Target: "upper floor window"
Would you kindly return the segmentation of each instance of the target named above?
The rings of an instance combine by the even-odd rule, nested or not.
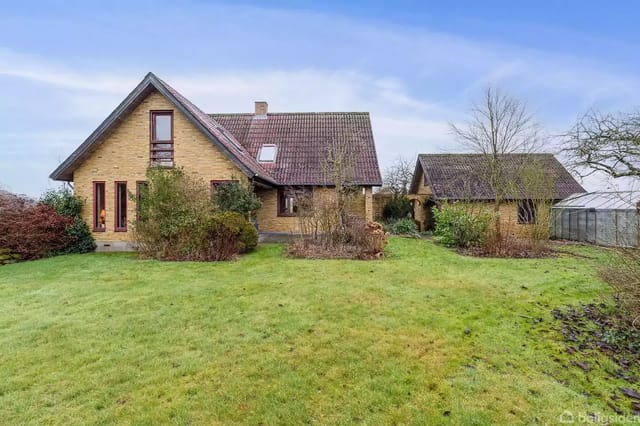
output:
[[[277,149],[276,145],[270,144],[266,144],[261,146],[258,155],[258,162],[274,162],[277,154]]]
[[[163,166],[169,167],[173,166],[174,156],[173,129],[173,111],[151,111],[150,151],[150,158],[152,165]]]

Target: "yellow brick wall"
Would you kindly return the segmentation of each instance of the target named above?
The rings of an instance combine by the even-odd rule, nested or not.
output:
[[[382,220],[384,206],[391,200],[393,195],[388,192],[379,192],[373,195],[373,212],[372,214],[374,219],[378,220]]]
[[[85,201],[82,218],[93,228],[93,181],[105,181],[106,205],[106,232],[95,232],[94,237],[99,241],[131,240],[131,232],[114,232],[114,201],[115,181],[126,181],[128,190],[135,193],[136,181],[145,180],[145,174],[149,164],[149,148],[150,110],[174,109],[174,165],[184,167],[186,173],[203,180],[207,183],[211,180],[246,179],[245,175],[238,169],[236,165],[214,146],[187,118],[159,93],[155,92],[150,95],[127,117],[81,165],[74,173],[74,192]],[[135,202],[128,201],[128,221],[135,219]]]
[[[262,206],[257,215],[258,224],[261,232],[285,232],[294,233],[299,232],[299,220],[297,217],[283,216],[278,216],[278,202],[277,189],[256,189],[256,193],[260,198],[262,202]],[[356,214],[368,220],[372,220],[372,204],[371,199],[372,191],[372,187],[364,187],[364,193],[359,193],[350,203],[347,207],[347,211],[352,214]],[[313,196],[315,200],[327,199],[334,196],[334,189],[323,187],[315,187],[313,190]],[[370,200],[367,208],[367,196]]]
[[[419,185],[415,195],[409,197],[414,200],[414,220],[417,222],[419,230],[424,230],[429,217],[428,216],[432,214],[430,209],[424,209],[425,200],[434,193],[428,185],[425,185],[423,172],[421,167],[418,172]]]
[[[506,202],[501,204],[499,212],[500,214],[500,219],[501,231],[504,233],[523,237],[527,235],[533,225],[531,224],[518,224],[518,202]],[[493,202],[478,202],[469,204],[469,208],[474,212],[486,212],[493,213],[495,207],[494,206]],[[542,218],[544,214],[539,212],[540,217]]]

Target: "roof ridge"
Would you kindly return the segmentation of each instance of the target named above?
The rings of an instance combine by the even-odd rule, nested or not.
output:
[[[297,112],[268,112],[266,116],[273,115],[310,115],[333,114],[355,114],[370,115],[370,112],[366,111],[309,111],[307,112],[301,111]],[[217,112],[215,113],[206,113],[209,115],[241,115],[254,116],[256,113],[238,112]]]
[[[488,154],[478,153],[422,153],[417,155],[420,156],[476,156],[483,156]],[[556,154],[548,152],[537,152],[529,153],[523,152],[521,153],[516,152],[512,153],[499,154],[502,155],[550,155],[555,156]]]

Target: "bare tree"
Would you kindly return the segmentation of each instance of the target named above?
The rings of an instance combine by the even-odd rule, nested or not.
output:
[[[581,117],[574,126],[565,136],[563,152],[568,155],[571,166],[582,176],[587,176],[597,172],[602,172],[615,179],[622,178],[631,178],[631,194],[638,191],[637,186],[640,182],[640,110],[630,113],[605,114],[591,109]],[[603,269],[603,276],[613,287],[623,326],[637,330],[640,326],[640,248],[637,241],[623,241],[629,247],[617,247],[611,259],[611,264]],[[637,204],[637,213],[640,218],[640,204]],[[637,229],[635,235],[640,234],[640,229]],[[621,199],[626,197],[620,192]],[[637,221],[635,226],[639,226]]]
[[[506,155],[517,153],[531,153],[536,151],[542,143],[540,128],[532,115],[528,112],[525,104],[518,99],[489,86],[485,91],[481,103],[475,103],[472,107],[467,121],[461,127],[451,123],[452,131],[460,143],[467,149],[483,155],[487,170],[487,176],[482,178],[488,179],[494,195],[494,210],[497,214],[504,201],[513,190],[513,177],[519,173],[514,169],[513,158],[507,160]],[[500,220],[495,220],[496,239],[501,240]],[[526,160],[522,160],[522,167],[526,165]]]
[[[345,225],[347,208],[355,193],[356,189],[353,184],[354,168],[354,152],[359,146],[360,134],[341,133],[328,141],[324,159],[322,165],[322,170],[326,181],[329,186],[333,186],[335,197],[335,211],[341,227]]]
[[[629,177],[640,179],[640,111],[632,113],[604,114],[594,110],[590,110],[579,119],[575,125],[566,135],[563,151],[569,156],[570,163],[577,172],[584,176],[600,171],[614,178]]]
[[[398,197],[407,194],[413,178],[414,169],[413,164],[411,161],[400,156],[396,158],[393,164],[386,168],[384,172],[384,181],[383,179],[384,186],[390,190],[394,196]]]

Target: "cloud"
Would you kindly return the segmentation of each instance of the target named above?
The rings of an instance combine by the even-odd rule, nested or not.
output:
[[[97,74],[87,73],[71,70],[54,62],[30,55],[18,53],[6,48],[0,48],[0,76],[14,77],[60,88],[76,90],[117,93],[132,89],[135,79],[121,77],[116,74],[101,73]]]
[[[525,99],[546,126],[555,129],[567,128],[578,113],[592,105],[623,109],[636,102],[640,93],[640,78],[626,70],[610,67],[593,57],[583,57],[491,41],[479,41],[457,35],[317,13],[198,3],[195,9],[177,7],[174,14],[153,16],[153,32],[175,18],[176,38],[167,39],[162,52],[137,51],[139,40],[154,34],[140,18],[148,11],[127,8],[127,13],[113,18],[117,24],[106,38],[103,29],[73,17],[55,16],[59,28],[79,28],[87,40],[113,41],[113,45],[100,45],[100,50],[63,50],[65,40],[54,40],[50,53],[34,54],[41,46],[23,52],[0,46],[0,92],[11,93],[12,104],[0,104],[0,144],[6,152],[0,160],[1,179],[21,191],[37,194],[42,187],[24,180],[19,167],[30,150],[39,153],[28,160],[40,169],[51,170],[83,141],[141,79],[145,70],[151,69],[208,112],[251,112],[253,100],[267,100],[272,111],[370,111],[382,167],[401,155],[411,159],[418,152],[459,150],[449,131],[448,123],[461,121],[470,103],[489,82]],[[136,28],[134,41],[118,28]],[[219,16],[217,25],[211,25],[210,16]],[[38,25],[46,25],[52,19],[48,16]]]

